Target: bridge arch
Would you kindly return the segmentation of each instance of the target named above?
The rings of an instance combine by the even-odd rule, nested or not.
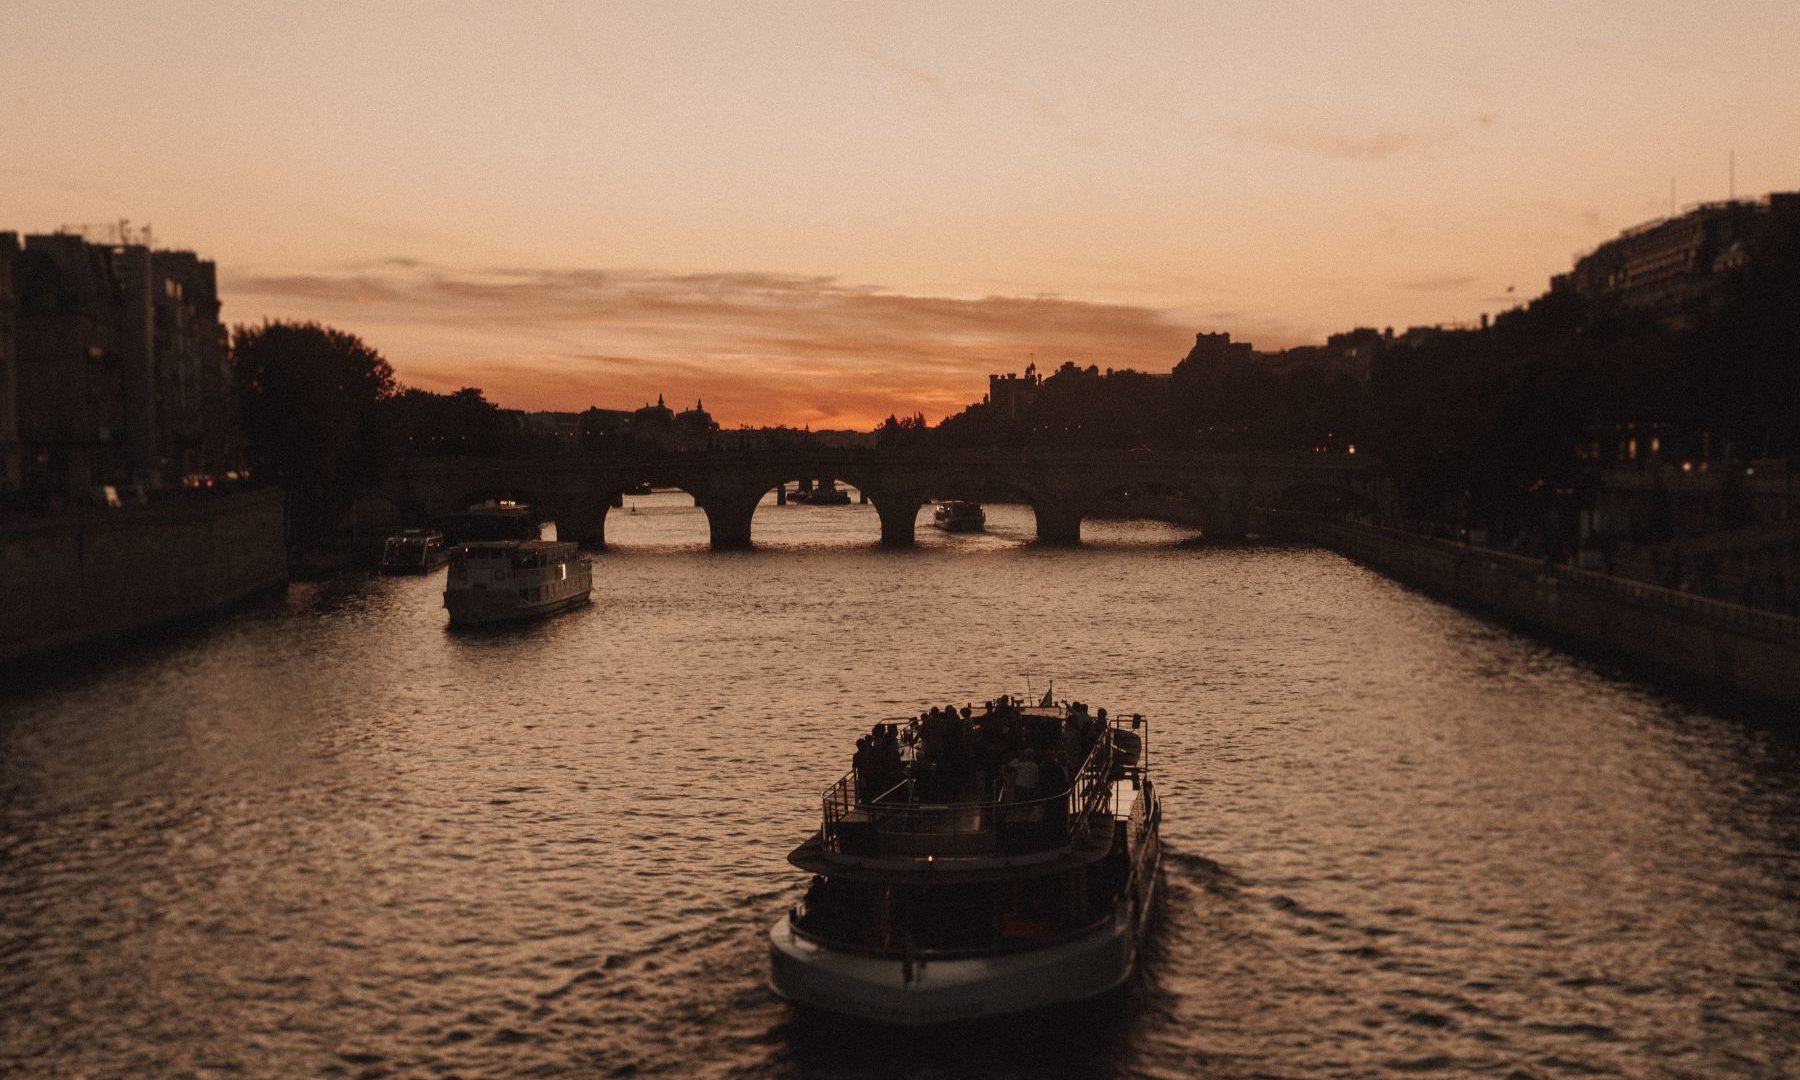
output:
[[[348,533],[354,542],[362,542],[389,535],[395,529],[415,524],[421,520],[406,506],[380,491],[364,492],[348,503],[340,516],[339,528]]]
[[[1307,482],[1283,486],[1277,491],[1274,508],[1313,513],[1339,514],[1349,512],[1373,512],[1376,508],[1375,503],[1363,493],[1350,487],[1318,482]]]
[[[1220,495],[1204,483],[1159,476],[1121,479],[1117,482],[1094,485],[1085,499],[1084,517],[1142,518],[1161,521],[1194,529],[1202,529],[1218,513],[1221,503]]]
[[[788,466],[751,470],[721,483],[696,479],[691,487],[683,486],[707,515],[712,546],[718,550],[741,549],[753,546],[754,518],[772,492],[784,492],[790,484],[809,482],[846,486],[876,508],[883,543],[891,543],[890,531],[896,526],[889,518],[900,500],[893,492],[883,488],[864,471],[855,467],[807,468]],[[776,502],[785,500],[778,494]]]
[[[905,539],[897,542],[895,538],[911,524],[898,519],[905,511],[906,497],[882,485],[863,470],[851,467],[830,469],[819,472],[789,475],[762,491],[753,513],[765,512],[768,505],[765,500],[771,490],[781,493],[796,479],[804,487],[809,479],[817,491],[817,485],[831,485],[845,492],[846,504],[826,505],[819,508],[823,513],[844,515],[849,506],[868,503],[875,511],[879,541],[884,546],[905,546],[910,543],[910,532],[906,532]],[[778,494],[775,502],[792,507],[797,496]],[[765,523],[789,523],[798,519],[783,516],[763,519]],[[853,512],[838,520],[868,521],[866,515]],[[912,503],[911,513],[916,514],[918,503]]]
[[[456,513],[488,501],[511,501],[527,504],[541,513],[549,508],[537,489],[516,483],[493,482],[466,489],[456,498],[449,500],[443,510],[444,514]]]

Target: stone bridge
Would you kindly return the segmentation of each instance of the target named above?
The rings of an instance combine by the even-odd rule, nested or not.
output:
[[[627,461],[569,455],[536,459],[441,459],[404,461],[391,468],[374,492],[393,503],[405,521],[432,521],[491,497],[529,502],[557,524],[560,537],[603,548],[607,511],[621,504],[622,493],[642,485],[679,488],[691,495],[708,519],[711,544],[717,550],[749,547],[755,510],[768,492],[793,481],[832,479],[857,488],[877,510],[883,546],[911,546],[919,509],[932,500],[951,499],[1028,504],[1035,514],[1040,543],[1079,544],[1082,517],[1102,509],[1121,491],[1184,496],[1195,504],[1203,534],[1217,538],[1243,537],[1253,508],[1376,502],[1378,478],[1367,459],[1336,455],[1240,455],[1146,451],[1006,451],[901,452],[862,450],[814,450],[785,452],[709,452]]]

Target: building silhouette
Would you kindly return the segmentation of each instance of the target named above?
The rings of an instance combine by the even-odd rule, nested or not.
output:
[[[148,236],[120,224],[111,238],[96,240],[77,230],[35,235],[0,234],[0,489],[48,497],[92,498],[102,486],[134,486],[146,489],[199,484],[238,466],[239,445],[226,330],[220,322],[215,265],[189,252],[152,249]]]
[[[680,450],[691,451],[709,449],[718,426],[697,398],[695,406],[676,414],[673,421],[674,447]]]
[[[0,233],[0,494],[18,491],[22,485],[22,467],[17,390],[16,345],[16,305],[13,301],[12,273],[18,250],[16,234]]]
[[[1015,421],[1030,408],[1042,385],[1042,378],[1033,362],[1026,367],[1023,377],[1013,372],[1003,375],[989,374],[990,388],[988,398],[996,416],[1009,421]]]
[[[1763,237],[1781,217],[1800,214],[1800,192],[1774,193],[1757,200],[1736,200],[1699,204],[1680,213],[1634,226],[1582,256],[1568,273],[1552,278],[1552,291],[1571,290],[1587,299],[1612,298],[1629,307],[1671,314],[1696,301],[1710,301],[1731,271],[1744,265]]]

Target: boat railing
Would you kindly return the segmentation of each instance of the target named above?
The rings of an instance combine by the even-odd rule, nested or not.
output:
[[[954,947],[936,946],[917,947],[906,941],[879,943],[836,936],[807,928],[799,907],[790,908],[788,924],[791,933],[804,941],[833,950],[874,958],[910,957],[916,962],[993,956],[1036,951],[1070,942],[1096,933],[1119,921],[1119,906],[1130,901],[1122,896],[1103,911],[1079,925],[1047,933],[1035,933],[1028,937],[1014,938],[1001,937],[990,943]]]
[[[839,855],[922,860],[941,858],[1012,856],[1060,850],[1085,833],[1094,817],[1110,810],[1112,794],[1113,742],[1108,727],[1097,740],[1067,789],[1047,796],[1025,799],[992,799],[968,802],[922,802],[918,778],[908,777],[879,792],[873,792],[854,768],[824,793],[821,839],[824,849]]]

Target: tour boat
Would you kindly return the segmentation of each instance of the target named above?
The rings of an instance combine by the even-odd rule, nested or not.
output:
[[[985,526],[985,514],[981,505],[975,502],[952,500],[938,504],[934,513],[934,523],[938,528],[948,531],[964,531],[971,532],[982,531]]]
[[[452,550],[444,598],[452,626],[473,625],[537,617],[589,602],[591,590],[591,562],[573,542],[529,540],[466,543]]]
[[[423,573],[442,565],[448,557],[444,536],[439,531],[410,528],[394,532],[386,538],[379,571],[385,574],[410,573]]]
[[[771,928],[771,989],[798,1005],[906,1027],[976,1020],[1084,1001],[1120,987],[1132,976],[1157,888],[1160,808],[1148,773],[1147,730],[1140,715],[1121,722],[1078,705],[1022,707],[1004,698],[990,709],[881,724],[858,748],[856,767],[824,794],[822,828],[788,856],[791,864],[814,875],[806,898]]]

